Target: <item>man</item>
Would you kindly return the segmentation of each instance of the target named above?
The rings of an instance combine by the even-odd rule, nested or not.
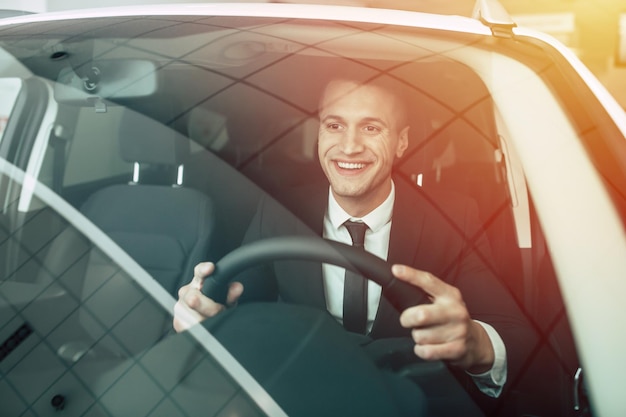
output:
[[[370,281],[367,293],[367,333],[374,338],[409,335],[413,340],[415,355],[425,360],[442,360],[467,373],[483,393],[497,398],[507,378],[507,360],[515,349],[515,368],[519,367],[518,353],[524,344],[523,323],[516,318],[519,314],[507,293],[483,264],[477,254],[488,250],[485,238],[473,240],[479,230],[474,206],[469,201],[450,196],[445,197],[446,212],[441,212],[442,200],[419,193],[403,178],[391,175],[394,162],[402,157],[408,146],[409,129],[405,102],[381,79],[362,84],[349,79],[336,79],[327,85],[320,100],[318,150],[320,163],[327,180],[321,194],[307,190],[307,204],[294,204],[296,211],[311,228],[329,239],[352,243],[344,221],[349,220],[366,223],[365,249],[393,263],[392,272],[397,278],[420,288],[427,293],[431,302],[406,309],[399,316],[380,294],[380,287]],[[344,274],[340,268],[324,265],[321,274],[298,272],[279,266],[254,271],[246,278],[230,286],[226,304],[232,305],[247,298],[244,289],[252,294],[247,300],[281,299],[288,302],[324,307],[339,321],[343,320]],[[216,315],[227,307],[204,296],[200,291],[204,278],[214,270],[212,262],[197,265],[192,283],[181,288],[173,326],[179,331],[204,318]],[[270,204],[260,208],[248,231],[246,241],[279,235],[292,235],[297,227],[284,224]]]

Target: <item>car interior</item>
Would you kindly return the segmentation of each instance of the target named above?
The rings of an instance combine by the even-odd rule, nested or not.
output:
[[[24,138],[32,137],[27,126],[37,126],[52,114],[54,120],[45,140],[48,144],[35,177],[108,236],[170,295],[170,308],[180,286],[188,282],[198,261],[219,259],[239,246],[259,199],[266,194],[287,205],[283,190],[324,177],[317,162],[317,99],[323,85],[338,73],[348,73],[363,80],[390,75],[407,93],[411,106],[410,148],[396,166],[396,172],[420,194],[443,189],[474,198],[493,253],[482,256],[523,309],[539,340],[523,371],[495,409],[494,415],[507,415],[511,408],[535,416],[574,416],[574,403],[582,391],[574,381],[579,363],[549,253],[517,157],[501,126],[503,122],[481,73],[445,52],[457,44],[469,44],[478,40],[435,37],[425,32],[418,43],[400,30],[388,30],[386,39],[338,25],[327,28],[323,37],[313,25],[299,24],[300,44],[280,36],[294,31],[294,23],[269,25],[255,33],[239,22],[220,22],[249,29],[227,35],[219,25],[206,25],[204,38],[188,35],[192,46],[184,57],[166,59],[176,46],[166,38],[137,38],[115,48],[112,40],[59,42],[69,56],[50,56],[45,48],[24,63],[36,76],[23,81],[12,112],[20,116],[9,120],[5,133],[20,132]],[[1,280],[32,283],[57,282],[52,288],[72,293],[60,303],[52,294],[35,309],[36,292],[18,306],[1,287],[3,314],[10,309],[12,318],[31,305],[31,330],[43,335],[41,309],[63,304],[85,339],[58,344],[41,337],[41,342],[62,349],[69,363],[81,363],[96,341],[106,356],[131,357],[171,334],[170,316],[158,311],[161,307],[138,296],[127,313],[111,313],[105,298],[138,293],[139,285],[72,225],[36,199],[24,211],[21,189],[15,189],[13,201],[4,202],[0,234]],[[14,165],[29,173],[31,139],[8,147],[0,141],[0,149]],[[375,41],[389,56],[368,50],[354,49],[355,38],[360,45]],[[124,346],[112,342],[107,327],[115,325]],[[160,319],[136,329],[145,314],[156,314]],[[126,59],[129,52],[143,51],[145,59]],[[99,314],[111,317],[96,327],[92,323]],[[148,52],[159,41],[162,57]],[[86,87],[92,80],[98,87],[95,95]],[[91,65],[100,72],[97,77],[84,69]],[[17,250],[23,263],[12,261]],[[0,187],[10,187],[6,178]]]

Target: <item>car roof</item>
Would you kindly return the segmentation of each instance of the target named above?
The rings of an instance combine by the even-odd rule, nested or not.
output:
[[[464,16],[401,10],[335,5],[279,3],[247,3],[231,2],[223,3],[140,5],[81,9],[63,11],[40,13],[25,16],[9,17],[0,21],[0,25],[70,19],[135,16],[195,15],[260,17],[298,18],[374,23],[447,30],[487,35],[491,34],[489,27],[474,18]]]

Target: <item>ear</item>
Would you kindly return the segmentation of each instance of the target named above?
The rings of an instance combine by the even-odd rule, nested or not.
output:
[[[398,141],[396,151],[396,156],[397,158],[401,158],[408,147],[408,142],[409,132],[410,126],[407,125],[406,127],[401,130],[399,135],[398,137]]]

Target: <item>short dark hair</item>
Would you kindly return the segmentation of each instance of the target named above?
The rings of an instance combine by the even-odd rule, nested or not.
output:
[[[408,110],[409,112],[409,101],[406,92],[406,86],[400,81],[386,74],[381,74],[372,78],[364,80],[361,78],[347,74],[341,74],[332,78],[326,83],[319,100],[318,110],[321,110],[322,103],[326,92],[326,89],[331,83],[343,81],[353,83],[359,86],[370,86],[378,88],[390,94],[396,102],[399,113],[397,117],[398,123],[398,128],[401,129],[409,125]]]

